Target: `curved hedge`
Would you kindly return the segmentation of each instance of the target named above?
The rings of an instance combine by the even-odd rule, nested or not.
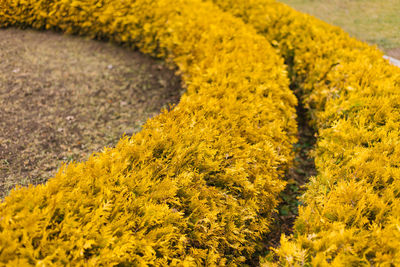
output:
[[[304,198],[305,206],[300,208],[300,215],[296,222],[294,235],[289,239],[283,236],[281,240],[281,247],[276,250],[280,265],[301,266],[391,266],[400,265],[400,70],[383,59],[380,51],[350,37],[339,28],[331,26],[312,17],[295,11],[287,6],[272,0],[214,0],[218,5],[252,25],[270,41],[285,58],[291,73],[292,85],[300,91],[304,103],[309,110],[312,123],[319,132],[315,155],[318,177],[312,178]]]
[[[14,190],[0,206],[0,262],[11,266],[30,265],[190,265],[233,265],[242,263],[259,248],[260,235],[268,231],[271,213],[277,203],[277,196],[285,184],[280,179],[292,159],[291,145],[296,139],[295,109],[296,99],[289,89],[283,61],[262,37],[239,20],[200,0],[128,0],[37,0],[0,0],[0,26],[33,27],[39,29],[49,29],[115,41],[172,61],[179,67],[188,90],[175,108],[148,121],[141,132],[130,138],[122,138],[116,147],[91,156],[87,162],[71,164],[63,168],[47,184]]]

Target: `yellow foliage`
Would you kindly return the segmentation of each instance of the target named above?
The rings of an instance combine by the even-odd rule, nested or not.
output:
[[[303,199],[305,206],[301,208],[299,217],[296,222],[294,234],[289,241],[286,237],[281,239],[281,247],[276,251],[280,265],[297,266],[400,266],[400,74],[399,68],[390,65],[382,57],[382,53],[375,48],[351,38],[339,28],[331,26],[310,16],[295,11],[289,7],[274,0],[213,0],[223,9],[239,17],[256,28],[258,32],[265,36],[283,57],[288,65],[292,86],[301,92],[303,102],[310,112],[311,123],[318,129],[318,139],[315,151],[315,157],[318,174],[308,185],[308,189]]]
[[[122,138],[116,147],[90,157],[87,162],[69,164],[45,185],[14,190],[0,206],[0,262],[9,266],[34,265],[110,266],[114,265],[155,266],[178,265],[238,265],[255,252],[261,235],[268,231],[272,211],[277,203],[277,196],[285,184],[280,179],[292,160],[291,146],[296,140],[295,106],[296,99],[289,89],[289,83],[283,61],[263,38],[237,18],[222,12],[212,4],[194,0],[0,0],[0,27],[16,26],[49,29],[114,41],[173,62],[178,66],[187,87],[187,92],[175,108],[148,121],[141,132],[130,138]]]

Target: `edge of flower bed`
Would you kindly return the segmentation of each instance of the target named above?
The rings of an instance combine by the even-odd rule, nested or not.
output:
[[[392,57],[388,56],[384,55],[386,56],[383,56],[383,58],[389,60],[390,63],[398,67],[400,67],[400,60],[396,59]]]

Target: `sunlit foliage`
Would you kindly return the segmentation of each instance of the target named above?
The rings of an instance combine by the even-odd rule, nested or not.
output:
[[[0,206],[0,261],[11,266],[34,265],[109,266],[119,264],[123,266],[210,265],[241,264],[256,251],[263,247],[259,244],[260,236],[267,231],[273,210],[277,203],[277,196],[285,184],[281,179],[293,157],[291,147],[296,140],[295,97],[289,89],[289,83],[283,61],[265,39],[240,20],[222,12],[212,4],[194,0],[0,0],[0,26],[33,27],[39,29],[49,29],[114,41],[166,59],[177,64],[188,91],[175,108],[148,121],[141,132],[129,139],[124,137],[115,147],[93,156],[86,162],[69,164],[45,185],[14,190]]]
[[[270,41],[284,58],[289,67],[292,86],[301,92],[303,101],[310,113],[311,122],[319,132],[315,155],[316,166],[319,174],[311,180],[303,200],[306,205],[300,208],[300,215],[296,222],[294,235],[289,239],[285,236],[281,240],[281,247],[275,251],[280,260],[279,265],[302,266],[400,266],[400,70],[384,60],[380,51],[350,37],[340,29],[329,25],[310,16],[297,12],[285,5],[272,0],[213,0],[223,9],[239,17],[253,26]]]

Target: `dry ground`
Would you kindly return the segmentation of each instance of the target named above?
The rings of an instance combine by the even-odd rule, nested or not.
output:
[[[93,152],[101,150],[105,146],[113,146],[124,133],[134,134],[148,118],[158,114],[162,107],[168,107],[170,103],[178,103],[182,92],[181,81],[163,62],[155,60],[138,52],[130,51],[111,44],[48,32],[37,32],[32,30],[0,29],[0,197],[4,196],[17,184],[22,185],[42,183],[52,176],[63,162],[84,160]]]
[[[392,57],[400,60],[400,46],[399,48],[389,49],[386,51],[388,53],[386,54]],[[400,29],[400,26],[399,27]]]

